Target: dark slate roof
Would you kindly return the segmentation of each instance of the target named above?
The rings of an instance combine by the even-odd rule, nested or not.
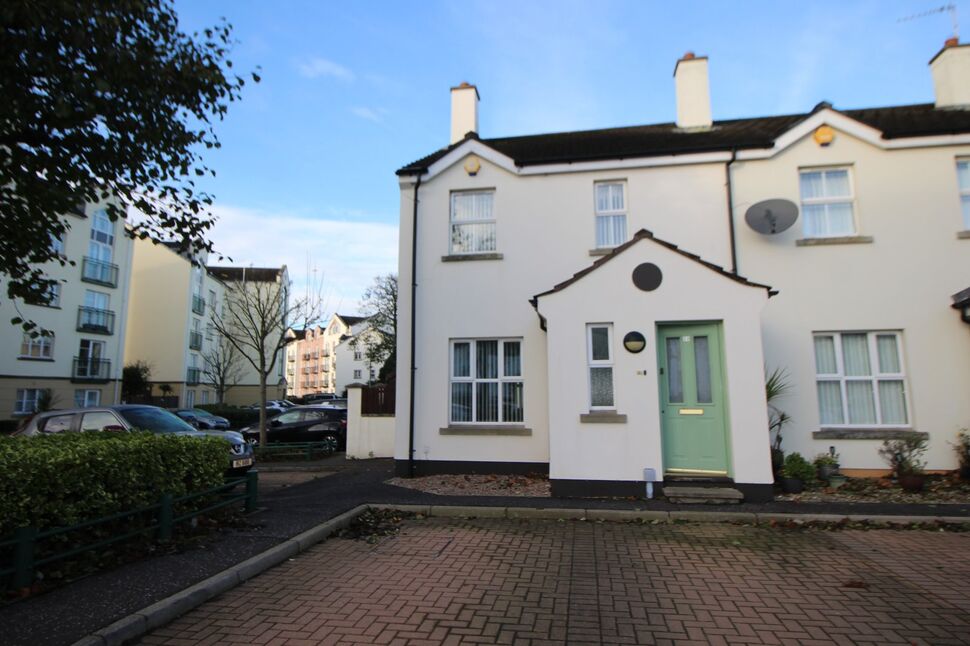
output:
[[[746,149],[771,148],[775,139],[821,108],[832,108],[828,103],[820,103],[811,113],[716,121],[712,128],[704,130],[681,130],[671,123],[514,137],[481,139],[471,132],[466,138],[478,139],[484,144],[513,159],[517,166],[645,157]],[[903,106],[838,111],[843,114],[881,131],[884,139],[963,133],[970,132],[970,110],[936,109],[932,103]],[[464,139],[397,170],[398,176],[424,173],[429,166],[463,143]]]
[[[292,335],[295,340],[301,340],[305,339],[306,333],[306,329],[292,329],[292,327],[289,331]]]
[[[209,273],[223,281],[241,281],[245,277],[246,280],[261,282],[275,282],[280,276],[282,272],[282,268],[231,267],[220,267],[208,266],[207,269]]]
[[[348,316],[346,315],[334,314],[339,318],[348,326],[353,326],[366,320],[370,317],[360,316]]]
[[[530,301],[536,308],[538,304],[538,299],[546,295],[561,291],[617,256],[643,239],[648,239],[712,270],[731,280],[747,286],[767,289],[769,297],[776,295],[778,291],[767,285],[751,281],[742,276],[730,272],[718,265],[705,260],[695,254],[685,251],[674,244],[656,237],[652,232],[646,229],[640,229],[630,240],[614,249],[608,254],[597,260],[588,267],[576,273],[569,279],[556,285],[551,289],[536,295]]]

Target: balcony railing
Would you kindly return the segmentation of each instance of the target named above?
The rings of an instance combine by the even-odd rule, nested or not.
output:
[[[114,311],[82,306],[78,309],[77,324],[77,331],[99,334],[113,334],[115,319],[115,315]]]
[[[118,273],[119,269],[117,265],[88,257],[84,257],[82,264],[82,281],[94,283],[111,287],[117,287]]]
[[[107,382],[110,378],[110,360],[88,358],[84,357],[74,357],[73,362],[71,380],[75,382]]]
[[[205,300],[201,297],[193,294],[192,299],[192,311],[197,314],[202,315],[205,311]]]
[[[196,350],[201,350],[202,346],[202,336],[201,332],[195,332],[190,332],[189,345],[190,348]]]
[[[200,383],[201,375],[201,368],[193,368],[191,367],[187,369],[186,376],[186,385],[197,385]]]

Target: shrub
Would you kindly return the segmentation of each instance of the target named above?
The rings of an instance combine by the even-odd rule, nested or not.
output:
[[[80,433],[35,437],[0,437],[0,537],[8,536],[17,527],[32,526],[42,530],[51,527],[75,525],[85,521],[156,504],[162,492],[178,496],[211,488],[222,483],[229,458],[225,441],[215,437],[200,438],[146,433]]]
[[[813,481],[815,473],[815,469],[799,452],[793,452],[785,457],[782,473],[784,477],[798,479],[806,483]]]
[[[958,462],[961,470],[965,470],[970,469],[970,430],[966,429],[962,429],[958,434],[958,439],[957,443],[953,445],[958,458]]]
[[[839,466],[839,453],[834,453],[825,452],[823,453],[819,453],[814,459],[814,466],[819,467],[824,465]]]
[[[927,449],[927,438],[912,436],[904,439],[884,441],[882,447],[878,451],[879,455],[888,463],[892,471],[897,477],[922,473],[926,462],[921,458]]]

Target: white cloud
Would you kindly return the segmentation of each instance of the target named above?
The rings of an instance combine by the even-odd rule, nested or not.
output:
[[[374,122],[379,124],[384,122],[384,116],[387,112],[387,110],[380,108],[374,109],[366,107],[354,107],[350,109],[351,113],[360,118]]]
[[[335,78],[344,81],[353,81],[355,77],[354,73],[349,69],[335,62],[319,57],[315,57],[297,64],[300,74],[308,78],[315,78],[323,76]]]
[[[356,313],[361,295],[376,275],[397,272],[398,226],[379,222],[341,221],[329,219],[300,217],[290,213],[265,211],[218,204],[211,210],[219,218],[210,236],[217,251],[233,259],[220,262],[210,256],[210,264],[230,264],[234,266],[287,266],[295,294],[302,294],[313,282],[321,283],[327,312]]]

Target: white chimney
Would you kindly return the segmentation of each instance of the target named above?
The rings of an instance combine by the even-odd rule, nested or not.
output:
[[[930,62],[931,72],[933,77],[935,93],[935,104],[937,108],[970,108],[970,44],[960,44],[956,37],[947,40],[943,48]]]
[[[690,129],[703,128],[710,128],[712,124],[711,108],[708,73],[708,57],[695,57],[694,52],[687,52],[676,64],[674,72],[677,106],[677,114],[676,125],[680,128]]]
[[[463,82],[459,86],[451,88],[451,136],[450,143],[452,144],[463,139],[468,132],[478,132],[478,107],[480,98],[476,86]]]

